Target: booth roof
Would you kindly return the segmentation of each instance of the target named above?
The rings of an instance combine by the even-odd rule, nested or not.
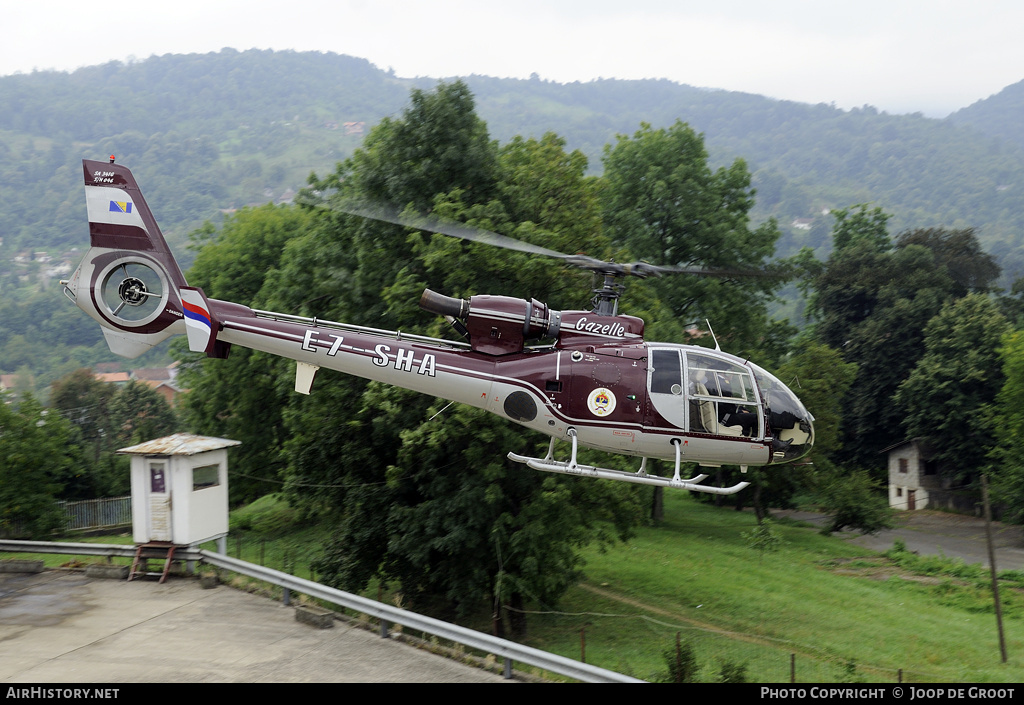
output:
[[[133,446],[120,449],[116,453],[139,455],[183,455],[188,456],[233,446],[240,445],[240,441],[235,440],[184,433],[180,433],[169,436],[152,440]]]

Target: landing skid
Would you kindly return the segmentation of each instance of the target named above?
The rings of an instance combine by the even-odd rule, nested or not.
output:
[[[544,459],[518,455],[509,451],[508,458],[516,462],[522,463],[535,470],[558,473],[675,488],[707,493],[723,495],[735,494],[749,485],[749,482],[741,482],[730,487],[722,488],[698,484],[709,476],[701,474],[685,480],[680,478],[681,453],[679,440],[672,440],[675,450],[675,470],[672,478],[663,477],[647,474],[645,470],[647,458],[643,458],[640,468],[637,473],[577,464],[578,443],[575,428],[567,431],[572,443],[571,459],[567,461],[558,461],[553,458],[555,439],[551,439],[547,454]]]

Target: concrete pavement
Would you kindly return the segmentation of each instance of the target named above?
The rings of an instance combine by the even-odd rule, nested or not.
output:
[[[0,573],[0,682],[31,683],[249,682],[344,682],[493,683],[507,682],[501,676],[454,661],[338,621],[331,629],[318,629],[295,621],[295,610],[279,602],[222,585],[212,589],[202,589],[197,579],[174,577],[166,582],[91,579],[78,572],[49,571],[38,574]]]

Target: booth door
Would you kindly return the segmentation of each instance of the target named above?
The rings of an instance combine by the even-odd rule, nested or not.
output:
[[[170,477],[168,473],[168,463],[164,461],[148,461],[148,478],[150,486],[149,499],[149,536],[151,541],[172,541],[171,521],[170,482]]]

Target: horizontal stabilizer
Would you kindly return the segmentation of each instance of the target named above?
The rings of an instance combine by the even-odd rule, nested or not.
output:
[[[146,335],[134,333],[116,331],[103,326],[102,331],[106,342],[109,348],[114,354],[131,359],[136,358],[152,349],[156,345],[168,337],[171,333],[160,335]]]

